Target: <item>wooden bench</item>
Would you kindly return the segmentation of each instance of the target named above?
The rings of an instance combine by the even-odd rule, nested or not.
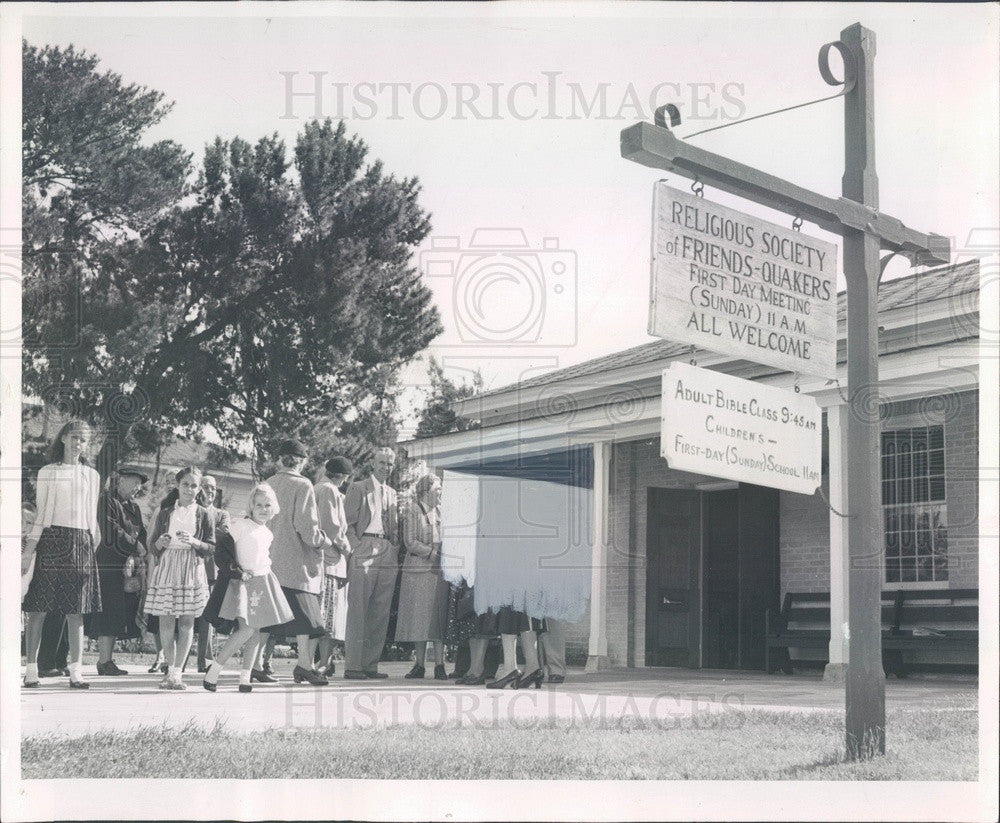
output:
[[[882,592],[882,632],[883,666],[887,674],[905,677],[910,667],[903,661],[903,651],[955,651],[975,654],[978,649],[978,589],[936,589],[887,591]],[[828,592],[814,593],[790,592],[784,596],[781,611],[776,615],[770,609],[766,614],[765,669],[769,674],[779,669],[788,674],[794,672],[789,648],[828,650],[830,639],[830,596]]]

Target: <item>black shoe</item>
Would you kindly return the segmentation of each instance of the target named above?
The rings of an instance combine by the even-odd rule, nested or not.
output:
[[[552,684],[560,684],[564,683],[565,679],[564,675],[553,674],[548,677],[548,682]]]
[[[329,678],[333,676],[336,672],[336,668],[335,663],[331,662],[322,672],[323,676]]]
[[[515,669],[501,678],[492,681],[486,684],[486,688],[491,689],[504,689],[507,685],[511,685],[512,689],[517,689],[522,675],[519,669]]]
[[[59,677],[64,675],[64,671],[58,668],[46,669],[48,670],[39,671],[39,678]]]
[[[203,680],[203,688],[208,691],[213,692],[217,691],[217,683],[211,683],[207,680]]]
[[[521,678],[517,687],[520,688],[529,688],[533,685],[536,689],[540,689],[544,680],[544,672],[540,667],[529,674]]]
[[[238,691],[242,693],[248,693],[252,692],[253,687],[249,684],[239,684]]]
[[[29,681],[25,680],[23,683],[23,688],[39,688],[40,684],[38,680],[33,681]]]
[[[449,679],[444,665],[439,664],[435,666],[434,673],[434,679],[437,680],[444,681]]]
[[[377,671],[365,670],[364,673],[368,679],[384,679],[390,676],[386,673]]]
[[[88,682],[81,680],[74,680],[70,679],[69,684],[70,689],[82,689],[84,690],[89,689],[90,685]]]
[[[423,679],[425,676],[425,670],[424,666],[418,665],[414,665],[412,669],[408,673],[404,675],[404,679]]]
[[[344,679],[363,680],[368,679],[368,675],[364,671],[358,670],[345,670],[344,675]]]
[[[127,671],[120,669],[112,660],[105,663],[97,663],[97,674],[100,676],[122,676],[129,675]]]
[[[275,683],[279,681],[262,670],[252,669],[251,674],[251,682],[270,683]]]
[[[269,661],[262,664],[260,671],[266,674],[271,675],[273,674],[273,670],[271,666],[270,661]]]
[[[311,669],[307,669],[297,665],[293,668],[293,678],[295,683],[307,682],[313,685],[318,686],[327,685],[329,681],[319,673]]]

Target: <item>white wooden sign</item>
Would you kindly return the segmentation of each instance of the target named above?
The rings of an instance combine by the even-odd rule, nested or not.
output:
[[[832,378],[836,376],[837,246],[720,205],[659,182],[654,187],[654,216],[649,331],[652,335],[792,371]]]
[[[663,372],[662,392],[661,453],[671,468],[812,495],[821,482],[821,410],[813,397],[680,363],[673,363]]]

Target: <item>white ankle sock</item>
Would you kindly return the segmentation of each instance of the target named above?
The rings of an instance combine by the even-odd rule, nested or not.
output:
[[[29,682],[35,682],[39,680],[37,663],[35,664],[26,664],[25,671],[25,680]]]
[[[81,663],[69,663],[68,667],[70,679],[74,681],[79,681],[81,678],[81,673],[80,671],[81,667]]]
[[[204,680],[212,684],[216,684],[222,671],[222,666],[214,660],[209,667],[207,672]]]
[[[250,685],[251,681],[251,670],[241,669],[240,674],[240,685]]]
[[[174,666],[168,666],[168,670],[167,675],[170,679],[180,679],[180,667]]]

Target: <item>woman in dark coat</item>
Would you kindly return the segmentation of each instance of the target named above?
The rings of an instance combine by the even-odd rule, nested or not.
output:
[[[114,663],[112,657],[115,639],[141,636],[135,621],[140,599],[138,590],[126,591],[126,579],[138,574],[137,565],[143,561],[147,537],[139,507],[135,500],[147,478],[142,472],[133,467],[126,466],[111,474],[98,502],[98,520],[102,539],[96,551],[102,599],[102,611],[87,615],[85,621],[88,636],[98,640],[97,674],[104,676],[117,676],[129,674]]]

